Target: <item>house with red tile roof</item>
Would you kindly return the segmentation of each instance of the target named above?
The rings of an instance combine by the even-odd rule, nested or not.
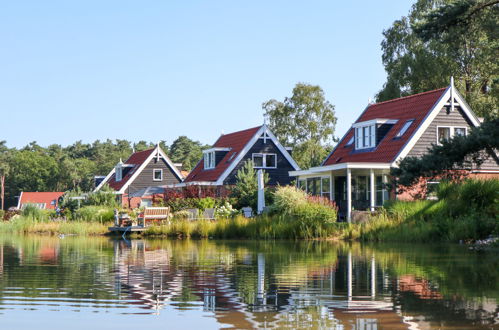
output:
[[[169,158],[163,151],[158,144],[154,148],[134,153],[124,162],[120,161],[98,185],[94,191],[98,191],[106,184],[110,187],[115,190],[117,195],[119,195],[124,205],[129,205],[128,195],[146,188],[177,184],[183,181],[184,177],[181,171]]]
[[[203,157],[187,177],[183,183],[176,186],[189,186],[193,185],[202,186],[216,186],[220,187],[235,184],[237,171],[249,160],[252,160],[255,169],[263,169],[269,176],[269,185],[286,185],[290,183],[292,179],[289,175],[289,171],[295,171],[300,169],[290,154],[290,150],[283,147],[266,124],[259,126],[227,134],[222,134],[213,145],[210,149],[203,151]]]
[[[17,209],[23,209],[28,206],[33,206],[40,209],[48,209],[55,210],[59,202],[59,198],[63,196],[64,192],[21,192],[18,202]]]
[[[336,201],[342,214],[350,221],[352,210],[374,209],[388,199],[403,197],[389,194],[388,187],[390,168],[395,167],[402,158],[409,156],[421,156],[433,145],[457,135],[466,135],[471,128],[480,125],[479,118],[475,115],[451,81],[448,87],[378,103],[369,104],[326,159],[321,166],[299,171],[293,171],[289,174],[297,178],[297,184],[312,195],[320,195]],[[486,162],[471,172],[478,174],[499,174],[497,155],[484,155]]]

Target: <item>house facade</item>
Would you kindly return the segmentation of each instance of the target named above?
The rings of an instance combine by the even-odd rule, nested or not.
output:
[[[451,82],[449,87],[387,101],[368,105],[360,116],[343,137],[321,166],[299,171],[293,171],[289,174],[296,177],[298,186],[314,195],[319,195],[335,200],[342,214],[350,221],[352,210],[373,210],[391,198],[410,199],[410,193],[399,194],[395,191],[389,191],[390,175],[390,167],[396,167],[399,161],[408,156],[421,156],[433,145],[457,135],[467,135],[470,129],[480,125],[479,119],[473,112]],[[484,154],[485,162],[478,168],[470,170],[475,175],[499,175],[499,168],[496,155]]]
[[[98,191],[106,184],[114,190],[125,206],[138,206],[137,203],[140,203],[140,198],[128,198],[133,194],[151,187],[165,186],[179,183],[183,181],[184,177],[180,170],[168,157],[163,151],[158,144],[155,148],[133,153],[125,162],[120,161],[98,185],[94,191]]]
[[[228,134],[221,135],[211,148],[203,151],[203,157],[183,182],[176,187],[193,186],[203,186],[220,187],[234,185],[236,182],[236,176],[238,171],[248,160],[252,160],[255,169],[263,169],[269,176],[269,180],[268,185],[274,186],[290,184],[294,178],[290,177],[289,172],[299,170],[298,166],[292,157],[289,150],[282,146],[275,136],[266,125],[256,127]]]

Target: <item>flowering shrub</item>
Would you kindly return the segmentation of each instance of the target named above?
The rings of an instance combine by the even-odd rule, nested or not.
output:
[[[222,205],[218,206],[215,211],[215,217],[218,218],[228,218],[238,213],[238,211],[234,209],[233,208],[231,204],[227,201],[224,201]]]
[[[292,216],[306,223],[323,222],[335,222],[337,219],[337,208],[334,202],[322,197],[308,195],[303,191],[293,186],[285,186],[283,187],[278,187],[274,194],[274,203],[271,208],[271,212]]]

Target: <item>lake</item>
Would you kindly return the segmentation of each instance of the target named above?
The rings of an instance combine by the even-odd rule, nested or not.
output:
[[[85,237],[71,236],[59,237],[0,235],[0,324],[2,329],[159,329],[276,328],[387,329],[499,329],[499,258],[497,252],[477,252],[460,245],[368,244],[319,241],[293,242],[190,240],[121,240],[102,237]]]

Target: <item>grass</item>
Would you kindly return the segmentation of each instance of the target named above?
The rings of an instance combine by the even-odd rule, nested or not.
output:
[[[47,234],[52,235],[65,234],[88,235],[102,235],[107,233],[110,223],[89,222],[81,221],[54,221],[45,219],[39,220],[24,216],[20,216],[8,222],[0,222],[0,232],[7,233],[30,234]]]

